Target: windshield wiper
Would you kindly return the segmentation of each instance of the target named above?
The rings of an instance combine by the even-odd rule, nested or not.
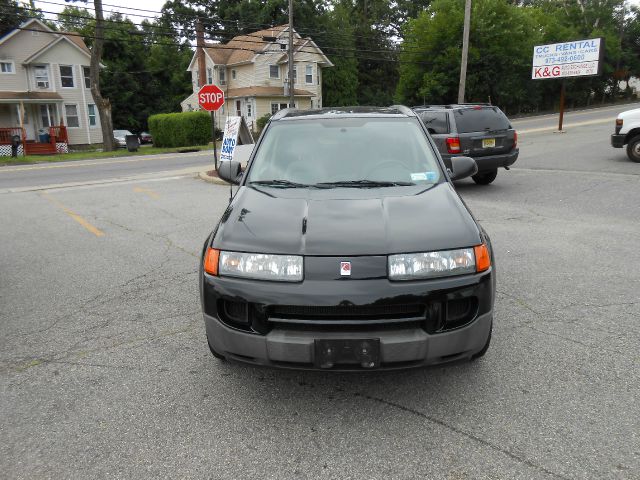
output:
[[[415,185],[415,183],[409,182],[383,181],[366,180],[361,180],[340,181],[332,182],[322,182],[315,185],[321,188],[344,187],[369,188],[383,187],[402,186],[410,186]]]
[[[300,183],[292,182],[287,180],[279,179],[274,179],[270,180],[266,180],[250,181],[248,185],[256,185],[276,187],[287,188],[307,188],[311,187],[311,185]]]

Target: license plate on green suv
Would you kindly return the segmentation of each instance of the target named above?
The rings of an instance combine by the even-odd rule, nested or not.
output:
[[[488,138],[482,140],[482,147],[485,148],[494,148],[495,146],[495,138]]]

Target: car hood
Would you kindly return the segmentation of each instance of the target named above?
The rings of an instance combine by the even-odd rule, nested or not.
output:
[[[639,118],[640,120],[640,109],[631,109],[633,110],[628,110],[620,113],[617,118],[621,119],[630,118]]]
[[[442,183],[428,188],[424,186],[374,189],[348,188],[324,190],[312,190],[241,187],[221,220],[212,246],[225,250],[251,252],[328,256],[386,255],[395,253],[439,250],[468,247],[481,243],[479,229],[463,202],[449,183]]]

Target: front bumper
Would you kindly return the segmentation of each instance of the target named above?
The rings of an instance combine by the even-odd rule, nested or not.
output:
[[[480,274],[416,282],[390,282],[386,279],[321,282],[306,281],[299,284],[278,284],[274,282],[259,282],[202,275],[204,323],[212,349],[228,358],[258,365],[300,369],[316,369],[315,340],[349,340],[380,339],[380,369],[395,369],[438,364],[469,358],[482,349],[488,339],[493,319],[494,275],[491,269]],[[426,307],[422,321],[369,320],[365,318],[354,322],[345,321],[340,317],[330,321],[302,321],[295,317],[288,323],[278,320],[265,322],[267,328],[260,332],[230,323],[220,304],[226,300],[264,306],[267,312],[272,305],[296,305],[303,309],[310,305],[322,306],[313,308],[337,308],[341,305],[364,306],[391,306],[418,302]],[[436,327],[429,318],[441,314],[433,305],[444,305],[467,298],[475,299],[475,306],[468,318],[450,328]],[[331,370],[362,370],[361,365],[335,365]]]
[[[258,365],[297,369],[315,369],[314,344],[316,339],[359,339],[376,337],[380,339],[381,369],[397,369],[439,364],[469,358],[484,347],[490,332],[494,313],[490,312],[477,318],[468,326],[453,331],[429,335],[423,329],[380,330],[373,328],[367,331],[349,332],[299,331],[276,328],[264,336],[260,336],[232,329],[221,323],[218,319],[204,314],[207,335],[212,347],[226,357],[235,360]],[[347,370],[362,369],[361,367],[344,365],[332,368],[332,370]]]
[[[617,148],[623,148],[625,141],[626,135],[624,134],[612,134],[611,137],[611,143],[612,147]]]

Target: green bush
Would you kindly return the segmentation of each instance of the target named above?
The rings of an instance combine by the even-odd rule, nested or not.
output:
[[[271,117],[271,113],[267,113],[262,116],[256,121],[258,132],[261,132],[264,128]]]
[[[148,118],[149,131],[153,138],[154,147],[178,147],[200,145],[207,145],[211,140],[211,118],[210,113],[203,111],[192,111],[179,113],[159,114],[153,115]]]

